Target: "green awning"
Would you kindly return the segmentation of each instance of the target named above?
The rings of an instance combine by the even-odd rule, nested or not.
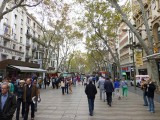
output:
[[[126,72],[122,72],[122,75],[126,75]]]

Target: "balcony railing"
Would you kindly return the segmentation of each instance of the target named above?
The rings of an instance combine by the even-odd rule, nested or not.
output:
[[[31,37],[32,37],[31,31],[30,33],[27,29],[26,36]]]
[[[38,40],[38,36],[37,38],[34,34],[34,36],[32,36],[33,41],[34,40]]]
[[[38,47],[37,50],[38,51],[44,52],[44,48]]]
[[[26,48],[30,48],[31,46],[31,44],[27,42],[26,44]]]
[[[36,49],[36,45],[35,47],[33,44],[32,49],[33,52],[36,51],[37,47]]]

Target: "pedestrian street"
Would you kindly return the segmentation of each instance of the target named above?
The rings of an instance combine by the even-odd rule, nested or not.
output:
[[[160,103],[155,102],[155,113],[151,113],[147,111],[147,107],[143,107],[143,101],[142,96],[136,94],[131,92],[128,93],[128,97],[127,100],[125,99],[118,100],[115,96],[113,99],[112,107],[110,107],[102,100],[100,100],[99,95],[99,89],[96,96],[95,103],[94,115],[93,116],[89,116],[88,104],[87,97],[84,92],[84,86],[80,85],[75,86],[77,87],[73,87],[73,92],[72,94],[68,94],[62,95],[61,90],[62,89],[53,89],[48,87],[45,91],[45,89],[41,89],[41,101],[38,105],[38,110],[35,115],[35,120],[160,120]],[[22,120],[21,116],[19,120]],[[30,113],[29,115],[29,120],[30,118]]]

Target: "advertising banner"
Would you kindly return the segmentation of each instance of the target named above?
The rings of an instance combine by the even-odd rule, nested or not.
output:
[[[135,53],[135,58],[136,66],[142,66],[143,64],[143,63],[142,50],[136,50]]]

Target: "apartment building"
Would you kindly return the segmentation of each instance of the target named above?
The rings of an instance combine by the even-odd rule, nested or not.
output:
[[[40,68],[42,68],[43,61],[46,48],[46,43],[42,40],[43,32],[44,28],[41,25],[36,19],[35,17],[27,12],[27,9],[23,8],[18,8],[9,13],[4,16],[0,23],[0,61],[2,61],[8,59],[18,60],[28,62],[36,63],[40,64]],[[54,63],[55,59],[51,59],[53,60],[49,61],[49,66],[51,67]],[[13,4],[8,4],[5,9],[7,9]]]
[[[160,18],[160,0],[152,0],[149,2],[148,2],[144,0],[144,7],[146,12],[147,18],[149,25],[154,41],[154,52],[156,52],[152,55],[152,58],[156,59],[158,67],[159,73],[160,75],[160,55],[159,57],[160,51],[160,22],[159,24]],[[130,74],[132,77],[132,70],[133,54],[131,49],[123,47],[124,46],[127,44],[130,44],[130,39],[134,40],[135,44],[139,44],[139,42],[135,36],[131,32],[127,26],[123,27],[123,22],[118,29],[121,31],[120,29],[128,29],[128,33],[126,37],[126,34],[123,32],[118,32],[120,33],[119,40],[119,51],[121,63],[122,69],[123,72],[123,66],[126,65],[125,70],[127,72],[126,70],[130,70]],[[134,20],[134,22],[133,22],[139,32],[139,33],[142,37],[143,40],[147,42],[147,37],[144,24],[142,17],[142,13],[140,9],[136,8],[138,9],[133,9],[133,13],[132,20]],[[136,74],[151,74],[151,72],[147,59],[148,55],[147,57],[146,55],[142,48],[139,48],[142,50],[143,60],[143,65],[139,66],[136,66]],[[134,7],[139,4],[137,2],[136,0],[131,0],[131,4],[135,5],[134,6]],[[123,59],[123,54],[126,54],[126,59]],[[128,40],[123,40],[126,39]],[[129,34],[130,33],[132,34]],[[132,67],[129,67],[130,66]],[[130,68],[132,69],[129,69]]]
[[[0,61],[7,59],[11,59],[24,61],[25,59],[25,34],[24,27],[25,11],[24,9],[22,10],[18,8],[19,9],[14,10],[14,11],[7,14],[4,17],[1,21],[0,24]],[[10,7],[9,5],[5,8],[8,9]]]

